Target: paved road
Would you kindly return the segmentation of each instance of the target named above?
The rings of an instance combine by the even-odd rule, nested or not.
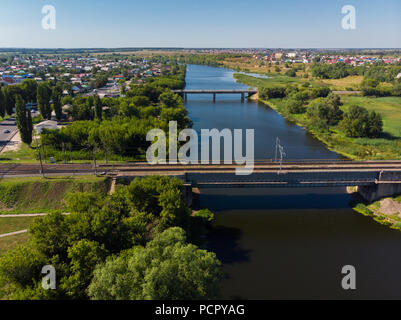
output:
[[[3,149],[11,139],[18,130],[16,124],[16,122],[14,118],[10,118],[10,119],[0,122],[0,153]],[[10,131],[9,133],[5,133],[6,130]]]

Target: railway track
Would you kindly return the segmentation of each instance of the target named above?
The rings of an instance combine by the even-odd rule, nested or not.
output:
[[[98,172],[135,175],[140,173],[149,174],[177,173],[178,174],[188,172],[231,172],[236,169],[244,166],[219,164],[213,165],[174,165],[166,164],[153,166],[146,163],[132,163],[128,164],[106,165],[100,165],[96,168]],[[295,171],[379,171],[384,170],[401,171],[401,161],[369,161],[365,162],[339,161],[316,161],[312,162],[298,161],[288,161],[281,164],[281,170],[286,172]],[[54,175],[58,174],[62,175],[71,174],[93,174],[95,169],[91,164],[63,164],[49,165],[47,164],[42,166],[45,173]],[[0,176],[13,176],[36,175],[41,173],[41,166],[38,164],[0,164]],[[254,168],[254,172],[266,172],[273,171],[275,172],[280,170],[280,164],[275,162],[255,162]]]

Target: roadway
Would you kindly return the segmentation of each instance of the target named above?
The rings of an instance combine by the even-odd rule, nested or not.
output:
[[[0,122],[0,153],[4,148],[17,132],[18,131],[16,123],[16,120],[13,118],[9,118],[11,119],[5,120]],[[8,129],[9,133],[5,133]]]

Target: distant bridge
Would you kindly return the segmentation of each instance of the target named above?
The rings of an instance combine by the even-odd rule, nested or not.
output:
[[[245,101],[245,94],[249,97],[259,92],[257,91],[259,90],[243,90],[239,89],[225,90],[196,90],[186,89],[184,90],[173,90],[173,92],[179,94],[187,101],[187,98],[188,94],[209,94],[213,95],[213,100],[215,103],[216,99],[216,95],[219,94],[240,94],[241,96],[241,101]]]

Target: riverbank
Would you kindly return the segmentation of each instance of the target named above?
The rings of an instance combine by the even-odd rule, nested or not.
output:
[[[381,224],[388,226],[393,229],[401,231],[401,196],[396,196],[398,197],[385,198],[375,202],[371,203],[357,202],[361,200],[356,197],[354,204],[352,204],[353,210],[366,216],[372,217],[375,221]]]
[[[401,97],[395,97],[377,98],[353,96],[341,96],[341,100],[342,104],[341,108],[344,112],[352,105],[359,105],[369,110],[373,110],[381,114],[383,119],[383,133],[381,137],[377,138],[352,138],[348,137],[336,127],[330,127],[328,131],[323,131],[316,127],[311,119],[308,117],[306,112],[298,114],[290,113],[285,106],[284,99],[279,98],[264,100],[259,97],[258,101],[266,105],[277,112],[286,119],[304,128],[317,139],[325,144],[328,149],[352,160],[388,160],[401,159],[401,131],[399,127],[399,121],[401,121]],[[286,79],[258,79],[248,76],[234,75],[237,81],[251,86],[260,87],[279,84],[280,86],[295,83],[286,83]]]

